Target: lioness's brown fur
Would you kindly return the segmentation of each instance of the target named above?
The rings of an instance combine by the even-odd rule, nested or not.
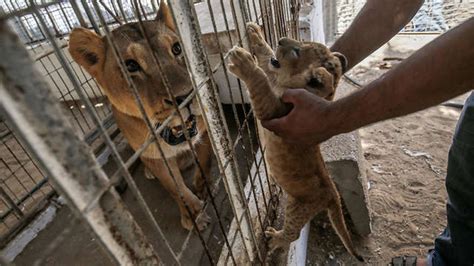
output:
[[[313,93],[328,100],[333,100],[335,90],[346,62],[345,58],[340,53],[331,53],[328,48],[319,43],[301,42],[286,38],[280,39],[276,55],[277,60],[270,64],[270,60],[274,55],[272,50],[265,41],[258,25],[249,22],[247,29],[251,49],[256,56],[257,60],[243,48],[235,47],[230,53],[229,70],[244,81],[249,91],[252,106],[258,119],[265,120],[282,116],[289,112],[289,107],[281,101],[281,96],[286,89],[297,88],[304,88]],[[291,242],[297,239],[303,226],[318,213],[322,211],[327,211],[332,224],[348,251],[358,259],[362,260],[353,247],[350,236],[345,224],[339,195],[335,185],[328,174],[318,145],[312,145],[290,143],[264,128],[263,135],[263,140],[265,147],[265,158],[271,175],[288,195],[288,202],[286,208],[284,226],[283,230],[278,231],[271,227],[264,233],[271,238],[269,243],[270,253],[279,247],[287,248]]]
[[[174,112],[173,101],[169,98],[164,86],[164,81],[158,72],[158,67],[152,53],[160,60],[163,72],[177,101],[184,98],[192,92],[192,86],[183,55],[178,53],[179,39],[175,31],[175,26],[165,1],[161,1],[160,8],[157,17],[154,21],[147,21],[142,24],[145,31],[150,40],[151,51],[146,43],[146,39],[138,23],[131,23],[123,25],[112,31],[112,41],[124,61],[133,60],[139,65],[139,70],[130,73],[131,78],[137,89],[144,105],[144,109],[154,126],[163,122]],[[146,125],[131,89],[120,69],[112,48],[105,37],[101,37],[91,31],[82,28],[78,28],[73,30],[70,36],[69,50],[74,60],[84,68],[97,80],[112,106],[113,113],[119,127],[133,149],[137,150],[150,135],[150,131]],[[147,176],[157,177],[178,203],[181,214],[181,223],[184,228],[190,230],[194,224],[178,192],[180,191],[195,218],[201,211],[203,203],[184,183],[181,171],[195,164],[193,158],[190,153],[190,149],[186,141],[182,144],[170,145],[159,137],[160,144],[164,151],[165,156],[176,179],[177,187],[164,163],[156,144],[150,145],[140,157],[151,174]],[[198,154],[198,158],[205,174],[209,175],[212,152],[205,126],[197,102],[193,100],[189,108],[185,108],[181,111],[184,121],[194,115],[198,134],[191,139]],[[204,181],[200,171],[195,170],[194,181],[197,192],[203,195]],[[203,230],[209,221],[209,217],[203,213],[196,222],[199,230]],[[175,114],[167,127],[180,129],[181,121]]]

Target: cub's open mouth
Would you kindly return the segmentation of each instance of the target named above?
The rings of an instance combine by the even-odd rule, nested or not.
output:
[[[196,127],[196,119],[194,115],[190,115],[185,122],[185,128],[181,125],[171,128],[167,126],[160,134],[161,138],[168,144],[174,146],[182,143],[186,141],[185,132],[188,132],[190,139],[197,135],[198,131]],[[154,129],[156,129],[162,124],[157,123]]]

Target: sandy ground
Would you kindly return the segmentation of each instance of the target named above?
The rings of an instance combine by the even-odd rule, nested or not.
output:
[[[360,130],[363,151],[366,161],[370,204],[372,215],[372,234],[364,239],[354,236],[357,249],[361,252],[368,265],[387,265],[393,256],[406,255],[425,256],[428,250],[433,247],[434,238],[440,233],[446,224],[445,207],[447,196],[444,184],[447,164],[447,155],[460,110],[456,108],[437,106],[414,114],[368,126]],[[308,256],[307,261],[309,265],[349,265],[358,264],[347,253],[324,215],[320,215],[313,221],[308,246]],[[378,77],[399,62],[399,60],[383,60],[389,57],[405,58],[431,38],[402,44],[407,41],[403,38],[390,43],[348,74],[363,85]],[[456,101],[462,102],[467,96],[460,96]]]

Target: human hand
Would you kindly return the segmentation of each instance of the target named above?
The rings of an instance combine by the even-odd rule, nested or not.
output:
[[[332,126],[333,122],[329,116],[332,103],[313,94],[303,89],[287,89],[284,93],[282,97],[283,102],[292,104],[293,108],[287,116],[270,120],[262,121],[262,126],[272,131],[276,134],[288,141],[301,144],[316,144],[328,139],[334,135],[335,130]]]

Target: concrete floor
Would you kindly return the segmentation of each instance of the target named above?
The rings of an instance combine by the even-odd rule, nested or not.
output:
[[[114,265],[115,263],[105,252],[96,238],[77,220],[66,205],[59,209],[55,218],[14,260],[15,265],[31,265],[39,260],[42,264],[53,265]],[[132,173],[139,189],[146,201],[174,251],[179,252],[187,236],[188,232],[181,227],[179,211],[174,201],[157,180],[149,180],[144,177],[144,167],[140,164]],[[207,245],[214,263],[217,261],[224,242],[222,233],[217,222],[214,210],[209,203],[205,211],[211,216],[213,221],[203,233],[203,237]],[[137,205],[136,199],[130,189],[126,189],[122,196],[125,203],[157,252],[159,255],[162,248],[157,245],[157,238],[149,233],[154,231],[141,210]],[[196,233],[191,236],[187,246],[182,255],[182,265],[211,265],[210,261]],[[226,232],[233,216],[222,182],[219,191],[215,199],[220,216]],[[246,178],[247,171],[245,157],[250,155],[248,145],[245,151],[239,145],[236,150],[241,177]],[[237,131],[230,107],[226,106],[225,111],[233,140]],[[115,168],[114,163],[110,162],[103,167],[106,172],[112,172]],[[215,180],[219,174],[216,164],[214,162],[211,179]],[[190,183],[191,172],[184,172],[186,182]],[[249,145],[248,138],[243,139]],[[239,116],[243,121],[243,117],[240,112]],[[165,262],[168,258],[161,257]],[[252,136],[254,143],[256,138]],[[126,152],[131,153],[131,149]]]

